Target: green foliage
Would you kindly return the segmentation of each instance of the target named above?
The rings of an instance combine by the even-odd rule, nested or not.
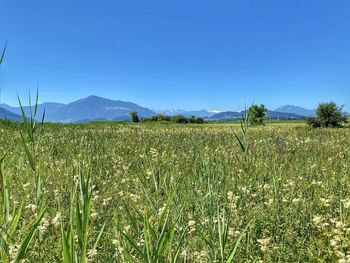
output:
[[[314,118],[308,118],[307,121],[308,126],[313,127],[311,128],[325,127],[336,128],[340,127],[345,123],[347,122],[347,118],[346,116],[342,111],[342,107],[337,106],[335,102],[330,102],[328,103],[320,103],[316,111],[316,117]]]
[[[9,180],[6,175],[4,163],[9,151],[9,149],[0,159],[0,187],[2,214],[0,216],[3,220],[0,225],[0,255],[3,262],[7,262],[6,259],[10,262],[20,262],[26,258],[27,251],[32,240],[38,232],[38,228],[45,214],[45,209],[39,199],[41,199],[40,195],[42,190],[41,185],[37,183],[40,181],[40,175],[36,174],[36,182],[37,180],[36,191],[37,195],[35,208],[36,216],[34,223],[29,223],[29,230],[26,234],[24,240],[20,242],[17,240],[16,235],[19,236],[18,229],[23,210],[23,205],[21,205],[16,209],[11,209],[10,200],[11,202]],[[36,136],[35,122],[31,115],[30,123],[27,122],[27,118],[21,105],[24,128],[27,132],[29,142],[27,142],[20,129],[21,142],[24,148],[27,159],[33,172],[36,172],[37,159],[35,157],[35,150],[34,143],[38,148],[39,142]],[[34,116],[36,116],[36,110],[38,101],[38,97],[37,97]],[[15,246],[18,246],[18,250],[14,251],[10,249]],[[38,235],[38,244],[40,250],[40,240]],[[31,149],[28,148],[27,143],[31,144]],[[37,256],[40,260],[40,251]],[[15,241],[18,243],[16,244],[10,244]],[[8,128],[12,126],[7,124]]]
[[[62,244],[62,251],[63,263],[85,263],[88,258],[93,258],[93,254],[97,253],[97,245],[103,233],[106,224],[102,226],[94,245],[91,250],[92,252],[88,256],[89,227],[92,205],[92,192],[90,176],[86,176],[84,172],[80,172],[78,185],[77,186],[78,190],[72,192],[70,203],[69,221],[66,227],[62,220],[61,224]]]
[[[115,224],[117,229],[116,237],[123,240],[126,245],[122,257],[131,259],[131,254],[136,254],[137,262],[145,262],[149,263],[156,262],[177,262],[179,257],[181,247],[186,233],[188,229],[187,227],[181,230],[176,229],[178,222],[182,216],[181,211],[177,211],[177,215],[173,222],[171,222],[171,211],[172,207],[170,206],[165,207],[160,213],[156,222],[153,222],[148,211],[141,212],[131,201],[130,204],[133,211],[131,211],[126,205],[126,209],[129,220],[133,227],[132,231],[135,233],[142,233],[144,240],[141,245],[137,238],[136,240],[130,231],[128,232],[121,227],[120,222],[116,220]],[[175,239],[179,236],[179,240]]]
[[[66,262],[79,262],[84,254],[90,262],[182,262],[283,262],[331,262],[340,260],[339,256],[348,250],[341,245],[350,243],[347,230],[350,226],[350,196],[348,162],[350,152],[349,129],[309,129],[302,123],[279,123],[256,127],[250,126],[246,115],[241,124],[169,125],[138,125],[107,123],[85,124],[45,124],[45,132],[41,135],[39,147],[34,151],[35,169],[42,177],[42,198],[45,202],[45,213],[26,250],[23,262]],[[0,198],[9,202],[1,205],[0,217],[1,233],[0,239],[1,261],[8,262],[8,253],[14,261],[22,244],[31,233],[32,227],[41,214],[31,207],[36,204],[35,178],[16,127],[0,126],[0,153],[8,152],[2,164],[2,170],[6,181],[4,189],[8,189],[9,198]],[[25,127],[20,127],[30,152],[31,147]],[[6,227],[6,215],[9,210],[8,222],[12,227]],[[39,135],[34,131],[34,139]],[[58,212],[62,216],[57,220]]]
[[[249,109],[249,114],[250,116],[249,121],[251,125],[263,125],[266,115],[266,111],[267,111],[264,105],[262,103],[261,105],[253,104]]]
[[[188,123],[201,124],[205,123],[204,122],[204,119],[199,117],[191,116],[193,117],[189,117],[188,119]]]
[[[170,122],[182,124],[189,124],[187,123],[194,124],[202,124],[204,123],[204,119],[199,117],[191,116],[193,117],[186,117],[181,115],[171,116],[167,116],[160,114],[159,114],[149,118],[145,118],[141,120],[144,122]]]
[[[319,119],[317,118],[312,117],[308,117],[307,119],[306,117],[306,122],[309,127],[314,128],[319,128],[321,127],[321,123]]]
[[[176,115],[175,117],[174,115],[171,119],[172,122],[177,123],[186,124],[188,123],[188,119],[185,117],[181,115]]]
[[[140,122],[140,120],[137,112],[133,111],[135,112],[130,112],[131,121],[134,123],[136,123]]]
[[[170,121],[171,121],[171,118],[169,116],[161,115],[163,114],[159,114],[152,116],[151,121],[155,122]]]

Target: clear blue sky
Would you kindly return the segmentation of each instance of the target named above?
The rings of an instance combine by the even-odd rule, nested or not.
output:
[[[350,0],[329,1],[319,0],[271,0],[183,1],[131,1],[105,0],[93,1],[86,0],[28,1],[3,0],[0,5],[0,46],[8,39],[8,51],[3,65],[0,70],[0,82],[3,92],[3,102],[16,106],[16,91],[25,99],[30,88],[33,92],[39,84],[41,101],[69,102],[92,94],[109,98],[131,101],[147,107],[162,109],[173,108],[196,109],[239,109],[252,102],[263,103],[272,109],[285,104],[294,104],[313,109],[318,102],[331,100],[346,105],[346,111],[350,109]]]

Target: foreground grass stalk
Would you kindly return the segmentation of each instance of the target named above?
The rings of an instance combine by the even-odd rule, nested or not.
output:
[[[236,139],[239,144],[241,150],[243,155],[244,162],[247,163],[248,159],[248,155],[250,150],[249,133],[249,127],[250,111],[246,109],[244,112],[244,114],[241,119],[240,124],[240,137],[234,130],[233,132]]]
[[[135,204],[128,203],[131,204],[132,212],[126,205],[125,209],[132,229],[129,230],[129,226],[123,227],[117,219],[115,221],[117,231],[116,235],[118,244],[124,244],[123,247],[119,247],[119,253],[117,256],[117,261],[135,262],[135,260],[146,263],[163,262],[177,262],[181,251],[188,228],[186,227],[180,231],[177,229],[179,221],[182,216],[182,210],[178,211],[176,218],[171,220],[171,206],[166,206],[156,218],[151,218],[147,211],[142,212],[137,208]],[[137,237],[139,236],[134,234],[141,234],[141,240]]]
[[[72,192],[70,204],[71,203],[69,215],[69,221],[67,226],[62,222],[61,221],[62,244],[62,254],[64,263],[85,263],[88,257],[93,257],[97,252],[97,245],[103,233],[105,225],[101,228],[94,245],[91,249],[90,255],[88,255],[89,227],[89,222],[91,214],[92,202],[92,192],[90,176],[87,176],[81,171],[78,180],[78,190]]]
[[[20,129],[20,134],[21,140],[24,150],[35,180],[35,199],[36,211],[37,217],[43,209],[44,205],[42,193],[43,193],[42,179],[40,171],[39,172],[38,161],[37,150],[39,146],[42,133],[43,129],[43,125],[45,116],[45,109],[44,111],[40,125],[39,130],[37,129],[38,127],[36,119],[37,117],[38,101],[38,97],[39,93],[37,89],[36,98],[34,108],[34,113],[32,110],[31,97],[29,93],[29,123],[20,99],[18,96],[18,100],[22,114],[23,126],[26,135],[25,137]],[[41,254],[41,246],[40,233],[39,230],[37,234],[38,252],[38,259],[39,261],[43,260]]]

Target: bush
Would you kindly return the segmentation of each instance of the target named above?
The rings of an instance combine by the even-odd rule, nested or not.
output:
[[[316,111],[316,118],[309,118],[307,119],[307,123],[310,127],[314,128],[321,127],[342,127],[343,124],[347,122],[347,120],[346,116],[342,111],[342,107],[337,106],[335,102],[330,102],[328,103],[320,103]]]
[[[163,115],[161,114],[157,114],[159,115],[154,115],[151,119],[151,120],[156,122],[165,121],[169,121],[172,119],[168,116]]]
[[[184,124],[188,123],[188,119],[185,117],[181,115],[176,115],[178,116],[173,116],[172,118],[172,122],[176,123],[180,123]]]
[[[138,123],[140,120],[137,112],[130,112],[131,121],[135,123]]]
[[[320,122],[317,118],[311,117],[309,118],[307,118],[306,121],[308,126],[312,128],[317,128],[321,127],[321,123]]]
[[[264,123],[265,118],[266,114],[266,109],[264,105],[262,103],[260,106],[255,104],[249,108],[249,121],[251,125],[263,125]]]
[[[195,120],[195,123],[198,124],[203,124],[204,123],[204,119],[199,117],[198,116]]]
[[[204,123],[204,119],[199,117],[191,116],[193,117],[189,117],[188,119],[188,123],[198,124],[202,124]]]

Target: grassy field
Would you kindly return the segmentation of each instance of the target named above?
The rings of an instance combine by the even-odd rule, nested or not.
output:
[[[22,247],[25,262],[239,262],[350,262],[350,129],[309,129],[303,123],[287,123],[270,124],[260,128],[251,128],[243,139],[239,125],[219,124],[191,125],[120,124],[102,123],[71,125],[46,124],[43,133],[37,131],[31,139],[24,129],[11,124],[0,123],[0,157],[9,150],[2,163],[2,211],[0,218],[2,236],[0,240],[2,262],[14,262]],[[242,149],[234,134],[234,130],[243,143]],[[27,247],[21,246],[28,241]]]

